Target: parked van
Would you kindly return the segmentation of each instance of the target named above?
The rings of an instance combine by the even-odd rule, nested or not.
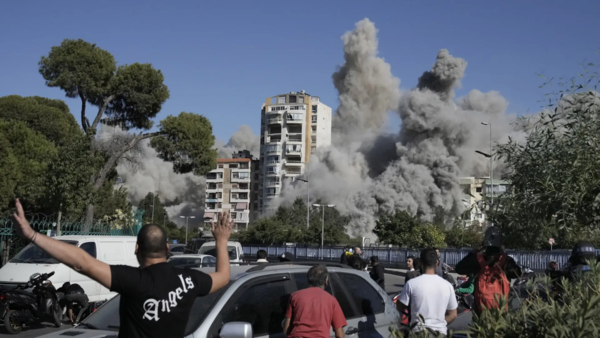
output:
[[[229,253],[230,263],[242,263],[244,258],[242,247],[241,243],[237,242],[227,241],[227,249]],[[216,249],[216,241],[211,241],[203,244],[197,254],[204,254],[213,256],[217,258]]]
[[[66,282],[73,284],[77,283],[83,288],[90,301],[98,301],[113,298],[116,294],[88,277],[78,273],[65,265],[59,262],[35,245],[29,244],[0,269],[0,285],[14,285],[27,282],[32,274],[56,272],[49,280],[58,288]],[[136,237],[132,236],[58,236],[53,238],[77,246],[92,256],[110,265],[127,265],[135,267],[139,266],[135,253]]]

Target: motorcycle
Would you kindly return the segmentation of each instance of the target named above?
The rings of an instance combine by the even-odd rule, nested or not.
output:
[[[3,320],[4,325],[7,331],[12,334],[19,334],[28,324],[50,320],[56,328],[62,326],[62,309],[59,304],[54,286],[48,280],[55,272],[49,273],[31,275],[29,282],[19,285],[14,288],[0,290],[0,316]]]

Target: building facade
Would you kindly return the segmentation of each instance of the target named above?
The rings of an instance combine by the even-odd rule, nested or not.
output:
[[[279,196],[284,179],[293,179],[304,173],[306,165],[309,161],[311,152],[320,147],[331,145],[332,109],[322,103],[318,97],[310,95],[303,91],[268,97],[262,107],[261,116],[260,151],[259,200],[258,206],[261,213],[267,212],[271,201]]]
[[[490,198],[492,195],[492,181],[487,177],[483,178],[469,177],[462,177],[460,180],[460,185],[463,192],[463,196],[462,201],[465,207],[465,213],[463,213],[462,218],[464,224],[468,226],[474,222],[478,222],[482,226],[486,221],[486,207],[483,202],[485,198]],[[493,185],[493,196],[495,197],[507,192],[510,190],[510,183],[503,180],[494,180]]]
[[[204,222],[216,222],[221,212],[229,212],[236,229],[246,229],[256,215],[256,211],[253,207],[254,197],[259,195],[255,192],[259,185],[253,186],[253,174],[257,174],[258,160],[253,160],[248,151],[243,151],[233,155],[233,159],[217,159],[217,168],[209,172],[206,176],[205,205]]]

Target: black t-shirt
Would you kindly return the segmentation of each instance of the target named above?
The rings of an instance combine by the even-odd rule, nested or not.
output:
[[[207,274],[196,270],[175,268],[166,262],[149,266],[143,269],[119,265],[111,267],[112,280],[111,285],[111,291],[121,294],[119,314],[120,318],[119,337],[135,338],[164,337],[183,338],[190,311],[197,297],[205,296],[209,293],[212,286],[212,278]]]
[[[67,288],[62,287],[55,291],[57,292],[61,292],[65,294],[66,295],[68,294],[85,293],[85,292],[82,287],[78,284],[70,284]]]

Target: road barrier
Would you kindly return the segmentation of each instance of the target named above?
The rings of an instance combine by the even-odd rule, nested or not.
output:
[[[293,253],[297,259],[308,259],[312,260],[319,259],[335,261],[339,261],[341,256],[344,251],[344,247],[335,247],[331,246],[322,248],[318,247],[250,245],[243,245],[244,255],[249,258],[256,256],[256,252],[261,249],[267,251],[269,257],[276,257],[285,252]],[[570,252],[560,251],[523,251],[507,250],[508,254],[512,256],[518,263],[538,271],[546,269],[549,262],[554,259],[561,268],[566,265],[570,256]],[[363,257],[366,259],[372,256],[378,256],[379,260],[387,266],[395,266],[404,269],[407,256],[419,257],[420,253],[420,249],[387,248],[365,248]],[[452,266],[455,265],[471,251],[466,249],[440,249],[441,260]]]

